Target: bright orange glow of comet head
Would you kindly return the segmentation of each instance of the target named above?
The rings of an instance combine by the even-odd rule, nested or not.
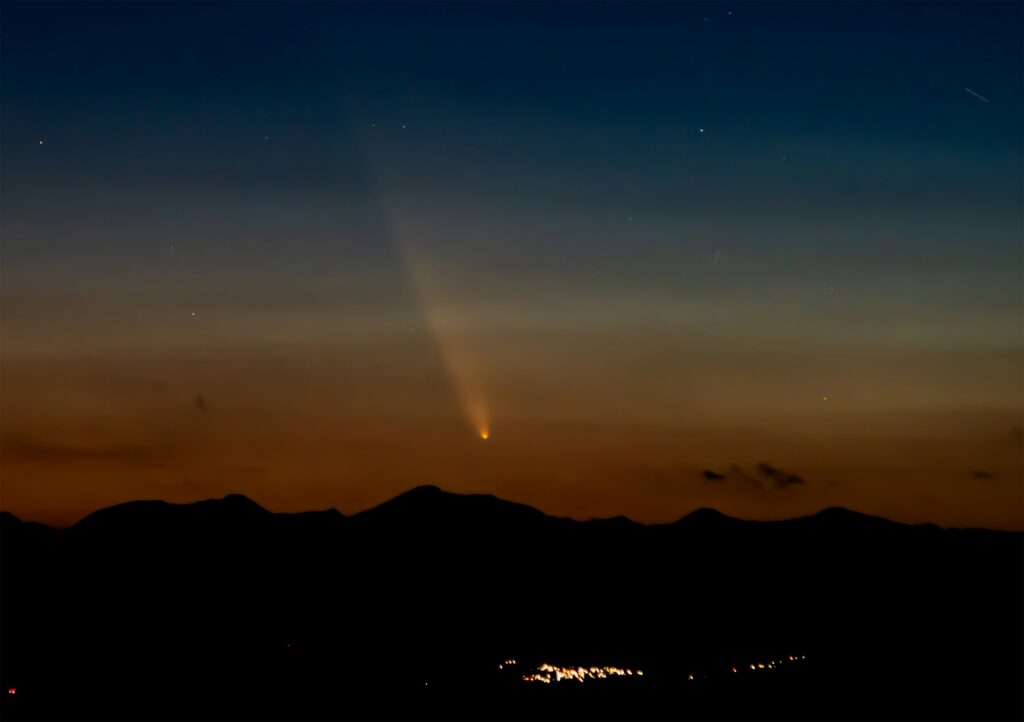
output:
[[[480,436],[482,440],[488,440],[490,435],[489,431],[485,429],[480,432]]]

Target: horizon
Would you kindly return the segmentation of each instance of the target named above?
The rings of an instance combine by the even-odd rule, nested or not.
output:
[[[347,520],[378,508],[392,501],[418,491],[435,491],[445,496],[480,497],[493,498],[505,503],[529,508],[541,512],[546,518],[582,523],[620,519],[642,526],[669,526],[701,512],[713,512],[729,520],[754,523],[788,522],[817,516],[826,512],[837,511],[846,512],[856,516],[879,519],[907,526],[930,526],[952,530],[991,531],[1015,533],[1024,533],[1024,529],[1002,529],[990,527],[964,527],[946,526],[927,521],[910,522],[881,516],[842,506],[828,506],[806,514],[774,518],[745,518],[733,516],[713,507],[697,507],[665,521],[643,522],[622,514],[611,516],[581,518],[551,514],[543,509],[516,500],[480,492],[454,492],[432,484],[411,487],[374,505],[356,510],[342,510],[335,507],[318,508],[293,511],[277,511],[241,492],[229,492],[222,496],[172,502],[164,499],[152,498],[126,500],[92,510],[80,518],[65,524],[55,524],[33,519],[24,518],[5,510],[0,512],[9,514],[21,522],[41,524],[57,530],[69,529],[97,512],[118,507],[140,503],[156,503],[174,506],[188,506],[215,501],[224,501],[232,497],[241,498],[271,514],[296,514],[335,511]]]

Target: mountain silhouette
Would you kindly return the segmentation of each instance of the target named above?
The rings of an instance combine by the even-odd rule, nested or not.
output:
[[[220,499],[210,499],[188,504],[174,504],[157,500],[149,500],[129,502],[101,509],[85,517],[71,528],[77,531],[103,529],[152,533],[165,528],[185,528],[189,525],[208,525],[237,526],[266,520],[272,514],[252,500],[240,494],[230,494]]]
[[[705,530],[730,528],[743,523],[738,519],[728,516],[717,510],[709,508],[702,507],[679,519],[674,524],[677,528],[686,529],[700,529]]]
[[[374,508],[355,514],[352,518],[353,522],[365,526],[414,526],[418,528],[433,527],[438,531],[470,527],[478,530],[507,528],[517,525],[531,525],[541,523],[551,518],[534,508],[485,494],[459,494],[446,492],[435,486],[428,485],[414,488]]]
[[[12,513],[7,511],[0,511],[0,529],[11,530],[18,530],[14,533],[50,534],[59,531],[46,525],[34,522],[24,521],[20,519]]]
[[[347,516],[335,509],[290,513],[272,513],[243,494],[233,493],[221,498],[178,504],[157,500],[144,500],[121,503],[92,512],[70,528],[75,529],[106,529],[205,523],[227,526],[275,519],[292,518],[295,522],[343,525],[351,521],[365,527],[399,525],[425,526],[450,524],[489,527],[495,525],[538,524],[547,521],[553,525],[584,524],[626,528],[655,527],[663,525],[643,525],[624,516],[597,518],[582,522],[562,517],[553,517],[527,505],[502,499],[490,494],[463,494],[445,491],[434,485],[421,485],[413,488],[375,507]],[[702,506],[671,524],[676,527],[708,529],[758,525],[824,525],[834,528],[905,528],[909,525],[839,507],[830,507],[808,516],[773,522],[745,521],[725,514],[715,509]],[[14,524],[32,524],[38,528],[52,529],[42,524],[22,521],[10,512],[3,511],[0,517]],[[921,524],[916,526],[940,529],[937,525]]]
[[[581,521],[549,516],[531,507],[482,494],[455,494],[425,485],[350,517],[335,510],[275,514],[240,494],[185,505],[143,500],[100,509],[67,529],[54,529],[0,513],[1,683],[19,694],[2,700],[4,718],[140,719],[159,715],[172,718],[628,718],[864,718],[1020,718],[1023,540],[1020,533],[903,524],[839,508],[780,522],[743,521],[703,507],[669,524],[643,525],[622,517]],[[539,663],[623,665],[646,670],[644,679],[615,686],[540,689],[498,669],[509,658],[525,668]],[[729,672],[736,664],[798,653],[809,660],[804,670],[767,677]],[[691,673],[716,669],[730,673],[722,681],[688,686]]]

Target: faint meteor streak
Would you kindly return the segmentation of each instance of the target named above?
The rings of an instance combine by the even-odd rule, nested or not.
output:
[[[990,105],[990,101],[986,98],[967,87],[965,87],[964,90],[985,103]]]

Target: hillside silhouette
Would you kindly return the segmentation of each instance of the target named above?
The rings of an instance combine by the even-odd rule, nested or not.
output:
[[[240,494],[185,505],[143,500],[102,509],[61,531],[4,513],[0,519],[2,674],[4,718],[204,718],[816,718],[1017,719],[1021,718],[1022,638],[1022,534],[907,525],[838,508],[787,521],[750,523],[702,508],[670,524],[644,525],[623,518],[575,522],[488,495],[460,495],[420,486],[372,509],[348,517],[334,510],[274,514]],[[546,662],[570,665],[609,664],[645,670],[644,678],[603,686],[529,685],[497,668],[511,658],[522,668]],[[751,661],[791,655],[807,660],[778,675],[716,674]]]

